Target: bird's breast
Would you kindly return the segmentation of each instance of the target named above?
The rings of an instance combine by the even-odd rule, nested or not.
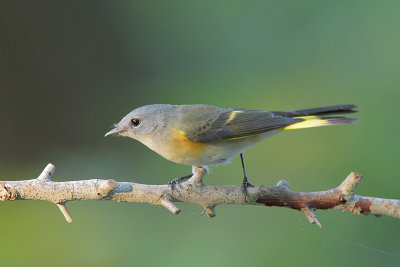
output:
[[[148,138],[138,138],[142,143],[165,158],[174,162],[189,165],[200,165],[200,163],[203,163],[205,155],[207,152],[208,143],[190,141],[186,136],[185,131],[171,129],[158,135],[154,135]]]

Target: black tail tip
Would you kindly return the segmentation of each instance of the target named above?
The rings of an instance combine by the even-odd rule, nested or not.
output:
[[[329,122],[329,125],[340,125],[353,124],[358,122],[360,120],[356,118],[340,117],[321,117],[321,119],[323,119]]]

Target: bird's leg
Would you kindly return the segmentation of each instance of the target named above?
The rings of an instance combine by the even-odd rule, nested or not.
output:
[[[207,171],[207,169],[203,167],[193,166],[192,167],[193,176],[189,179],[188,183],[198,184],[202,184],[203,183],[202,178],[203,180],[203,177]]]
[[[179,183],[192,177],[193,175],[194,174],[189,174],[191,175],[188,175],[174,179],[173,180],[168,182],[168,185],[172,186],[173,185],[179,184]]]
[[[243,153],[240,153],[241,160],[244,176],[242,185],[244,190],[245,196],[246,194],[246,198],[247,200],[248,191],[247,193],[247,188],[249,187],[253,187],[253,185],[249,183],[247,176],[247,175],[246,171],[243,157]]]

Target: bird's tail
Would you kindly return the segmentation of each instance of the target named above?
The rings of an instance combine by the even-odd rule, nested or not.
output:
[[[335,106],[329,106],[317,108],[306,109],[286,111],[280,111],[274,112],[274,114],[282,116],[290,117],[294,119],[300,119],[302,120],[282,128],[286,130],[306,128],[323,126],[336,125],[352,124],[358,121],[358,119],[345,117],[329,117],[329,115],[345,114],[358,112],[354,109],[358,106],[354,105],[337,105]]]
[[[305,109],[294,110],[284,111],[274,111],[273,113],[277,115],[289,117],[296,117],[303,116],[318,115],[323,116],[330,115],[343,114],[354,113],[358,111],[354,110],[358,106],[351,104],[349,105],[342,105],[328,106],[315,108]]]

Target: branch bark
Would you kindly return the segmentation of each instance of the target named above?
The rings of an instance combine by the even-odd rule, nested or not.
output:
[[[377,216],[384,215],[400,218],[400,200],[358,196],[353,194],[354,189],[362,179],[362,175],[353,172],[337,187],[326,191],[312,192],[297,192],[289,190],[289,183],[283,180],[279,181],[276,186],[261,186],[248,187],[247,196],[242,186],[210,186],[203,183],[202,179],[207,170],[200,168],[193,168],[194,175],[188,181],[181,184],[165,185],[149,185],[126,182],[117,182],[112,179],[104,180],[100,179],[60,182],[54,182],[50,179],[55,169],[54,165],[49,163],[37,179],[18,181],[5,181],[0,183],[0,201],[29,200],[43,200],[51,202],[57,205],[69,224],[73,220],[65,205],[68,201],[79,200],[110,200],[120,202],[129,202],[148,203],[163,206],[176,215],[181,211],[173,202],[188,202],[198,204],[204,207],[203,213],[207,213],[211,217],[215,217],[215,206],[222,204],[239,204],[287,207],[301,211],[312,224],[322,227],[315,214],[316,209],[335,209],[357,214],[372,214]]]

